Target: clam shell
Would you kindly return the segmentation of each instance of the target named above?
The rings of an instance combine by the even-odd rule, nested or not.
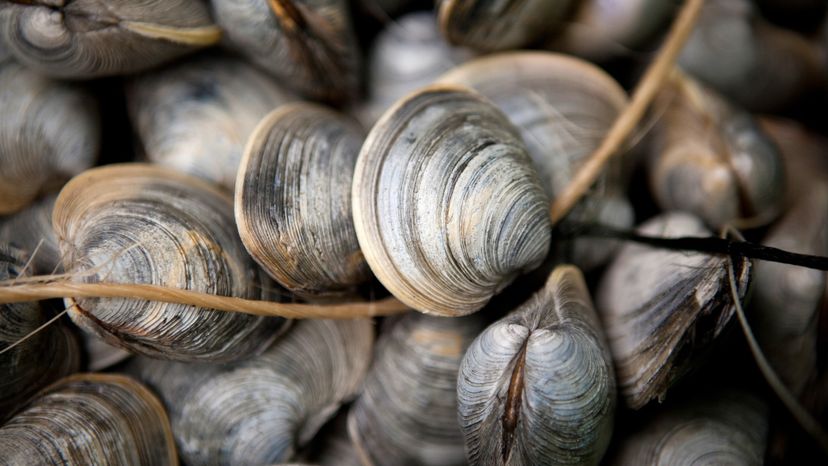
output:
[[[372,271],[391,293],[412,308],[429,313],[454,316],[475,312],[519,274],[538,266],[547,254],[550,240],[548,202],[517,131],[494,106],[472,93],[447,86],[433,86],[408,96],[386,112],[369,133],[357,161],[352,195],[354,220],[359,244]]]
[[[552,273],[543,289],[520,307],[487,328],[471,345],[463,358],[457,385],[458,413],[469,462],[474,465],[598,464],[608,445],[612,430],[616,393],[611,357],[581,272],[573,266],[559,266]]]
[[[653,399],[663,399],[671,385],[693,367],[722,332],[734,313],[728,280],[726,256],[658,249],[635,244],[625,244],[609,265],[597,289],[597,305],[610,345],[621,392],[628,406],[634,409],[639,409]],[[712,235],[697,217],[684,213],[670,212],[651,219],[636,229],[642,234],[666,238],[683,237],[703,237]],[[751,263],[746,259],[735,259],[734,264],[740,299],[744,298],[751,275]]]
[[[47,75],[64,78],[88,78],[132,73],[153,67],[200,48],[215,44],[219,41],[222,32],[212,23],[207,7],[199,0],[110,0],[103,2],[96,0],[44,0],[33,2],[4,2],[0,7],[0,41],[18,61]]]
[[[30,253],[32,262],[31,266],[33,274],[47,274],[58,273],[62,271],[62,265],[57,238],[52,227],[51,220],[56,194],[52,194],[35,202],[20,212],[0,219],[0,242],[8,243]]]
[[[75,279],[87,282],[145,283],[251,299],[268,298],[269,283],[244,250],[235,228],[230,197],[206,182],[159,167],[141,164],[108,165],[88,171],[67,183],[56,202],[53,219],[67,273],[78,274]],[[70,316],[75,323],[115,346],[152,357],[185,360],[229,361],[252,355],[267,345],[285,325],[285,319],[260,317],[239,313],[231,313],[184,305],[122,298],[94,298],[76,300],[69,298]]]
[[[183,459],[190,465],[258,465],[286,461],[294,455],[296,448],[308,442],[341,405],[356,394],[368,368],[373,344],[373,328],[370,319],[336,321],[322,320],[306,320],[298,322],[287,335],[260,355],[231,365],[188,364],[137,358],[130,363],[128,370],[136,374],[158,392],[169,410],[174,433]]]
[[[371,276],[358,244],[351,214],[351,189],[354,167],[364,136],[363,131],[346,117],[318,105],[298,103],[284,105],[267,115],[252,134],[239,170],[235,202],[235,215],[241,239],[253,258],[279,283],[300,296],[331,296],[352,292],[355,285],[365,281]]]
[[[0,463],[20,466],[50,464],[105,464],[161,466],[178,465],[178,460],[168,418],[160,402],[146,387],[126,376],[110,374],[80,374],[64,378],[47,388],[19,414],[0,429],[0,451],[4,452]]]

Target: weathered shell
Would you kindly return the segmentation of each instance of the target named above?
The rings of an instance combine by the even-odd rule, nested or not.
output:
[[[39,192],[58,187],[65,180],[91,166],[98,155],[100,135],[100,124],[96,102],[85,92],[75,86],[47,79],[11,61],[0,64],[0,106],[3,110],[3,117],[0,121],[0,215],[17,211],[33,201]]]
[[[463,360],[457,385],[459,416],[469,462],[474,465],[598,464],[609,444],[614,416],[616,390],[611,357],[581,272],[573,266],[559,266],[551,274],[544,288],[512,313],[488,327],[470,346]]]
[[[7,350],[0,357],[0,424],[7,419],[38,391],[61,377],[77,371],[80,365],[80,350],[76,339],[67,328],[58,323],[30,336],[37,328],[46,323],[49,317],[38,302],[25,302],[0,305],[0,350]],[[19,250],[0,244],[0,280],[7,280],[30,275],[30,271],[25,268],[25,258]],[[29,338],[9,350],[5,349],[28,336]]]
[[[626,93],[615,80],[599,68],[582,60],[558,54],[542,52],[508,52],[479,58],[459,66],[440,78],[437,82],[470,87],[492,101],[519,130],[547,193],[553,199],[564,191],[578,170],[599,145],[617,116],[627,103]],[[630,228],[633,222],[633,210],[625,194],[631,156],[617,158],[608,167],[591,192],[568,217],[569,221],[614,225],[619,228]],[[574,242],[573,261],[585,269],[605,263],[616,247],[615,243],[602,240],[582,239]]]
[[[62,266],[57,238],[51,225],[52,212],[57,194],[52,194],[41,199],[21,211],[7,217],[0,218],[0,242],[8,243],[30,253],[31,257],[32,274],[47,274],[58,273],[62,271]]]
[[[597,307],[609,340],[620,389],[628,406],[637,410],[653,399],[663,399],[670,386],[691,369],[713,342],[722,332],[734,313],[727,271],[727,256],[664,250],[635,244],[626,244],[621,249],[603,276],[597,291]],[[685,213],[670,212],[651,219],[636,230],[642,234],[668,238],[688,236],[695,237],[712,235],[698,218]],[[751,263],[746,259],[735,259],[734,264],[740,299],[744,297],[751,275]]]
[[[441,31],[450,43],[469,46],[482,51],[490,51],[520,48],[534,44],[556,32],[569,10],[572,0],[509,0],[505,1],[485,0],[439,0],[437,5]]]
[[[78,274],[74,280],[88,282],[145,283],[251,299],[267,297],[269,291],[260,271],[244,250],[235,228],[230,197],[208,183],[155,166],[139,164],[109,165],[89,170],[69,182],[58,197],[53,214],[53,224],[59,240],[66,272]],[[249,356],[267,345],[285,325],[285,319],[260,317],[183,305],[121,298],[92,298],[77,300],[69,298],[70,316],[75,323],[112,344],[147,356],[180,360],[227,361]]]
[[[18,61],[45,74],[65,78],[87,78],[132,73],[153,67],[200,48],[217,43],[221,35],[219,28],[213,24],[206,6],[199,0],[53,0],[3,2],[0,6],[0,39]]]
[[[224,28],[228,44],[252,61],[301,93],[313,98],[329,100],[345,100],[354,96],[357,92],[359,84],[358,78],[360,57],[350,18],[347,2],[343,0],[210,0],[217,22]]]
[[[700,217],[714,228],[739,219],[749,219],[758,223],[766,223],[779,213],[784,191],[784,169],[777,149],[756,124],[751,115],[731,105],[713,92],[686,76],[676,73],[662,89],[654,104],[655,108],[663,109],[654,131],[652,153],[648,160],[650,187],[663,210],[685,210]]]
[[[622,441],[618,452],[609,464],[619,466],[638,466],[642,465],[661,466],[722,465],[759,466],[763,464],[767,440],[768,426],[767,408],[762,401],[750,393],[733,390],[727,390],[716,394],[704,394],[664,408],[656,413],[643,428]]]
[[[463,440],[457,418],[457,380],[461,359],[468,346],[483,327],[483,322],[478,315],[459,318],[448,318],[409,313],[387,324],[380,336],[373,365],[365,381],[363,391],[349,412],[348,427],[352,439],[365,465],[464,465]]]
[[[353,213],[359,243],[372,271],[391,293],[412,308],[429,313],[454,316],[475,312],[519,274],[538,266],[547,254],[550,241],[548,202],[518,132],[494,106],[474,94],[453,87],[433,86],[410,95],[386,112],[368,135],[357,162],[353,188]]]
[[[239,164],[249,135],[261,119],[274,108],[296,98],[272,81],[270,77],[242,61],[228,57],[205,56],[185,62],[138,77],[130,85],[127,94],[131,118],[149,160],[220,184],[233,191]]]
[[[129,377],[111,374],[78,374],[60,380],[46,389],[20,413],[0,429],[0,464],[19,466],[50,464],[66,464],[89,465],[95,464],[163,466],[178,465],[178,460],[168,418],[159,400],[145,387]]]
[[[376,38],[369,56],[368,78],[369,88],[367,100],[358,112],[360,120],[368,127],[372,126],[376,121],[392,104],[412,91],[432,83],[436,78],[456,65],[472,58],[473,52],[465,48],[451,46],[444,41],[438,30],[434,13],[421,11],[404,15],[388,25]]]
[[[310,440],[327,420],[334,415],[341,404],[355,395],[368,369],[373,343],[373,325],[369,319],[335,321],[323,320],[306,320],[298,322],[283,338],[260,355],[232,365],[187,364],[136,358],[131,364],[129,371],[137,374],[159,393],[169,410],[175,435],[183,459],[190,465],[258,465],[289,460],[297,448]]]
[[[328,296],[346,293],[371,276],[358,244],[351,214],[351,187],[355,163],[364,137],[362,129],[346,117],[320,106],[306,103],[284,105],[267,115],[251,135],[238,174],[235,202],[235,215],[241,239],[253,258],[278,282],[300,296]]]

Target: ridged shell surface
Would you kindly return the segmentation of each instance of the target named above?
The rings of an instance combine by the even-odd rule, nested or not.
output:
[[[8,243],[29,253],[32,260],[31,266],[33,274],[44,274],[61,273],[62,265],[57,238],[52,227],[52,213],[57,194],[52,194],[33,203],[23,210],[9,216],[0,218],[0,242]]]
[[[89,282],[132,283],[161,285],[221,295],[253,299],[270,299],[269,283],[244,249],[235,228],[230,197],[206,182],[159,167],[141,164],[108,165],[90,170],[70,181],[57,198],[52,220],[60,243],[66,272],[76,274],[75,280]],[[85,298],[78,300],[69,299],[70,316],[75,323],[112,344],[140,354],[165,359],[227,361],[250,356],[265,347],[285,324],[285,319],[260,317],[239,313],[231,313],[184,305],[122,298]]]
[[[451,316],[465,315],[476,311],[519,274],[537,267],[548,253],[551,232],[548,214],[548,200],[517,131],[492,104],[473,93],[448,86],[433,86],[408,96],[386,112],[370,132],[361,150],[354,175],[353,196],[353,214],[359,243],[372,271],[392,294],[412,308],[428,313]]]

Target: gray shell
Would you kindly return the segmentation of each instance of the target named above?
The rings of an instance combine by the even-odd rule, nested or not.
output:
[[[0,124],[0,215],[11,213],[21,209],[33,201],[40,192],[57,189],[67,179],[92,166],[98,154],[100,135],[100,124],[96,101],[83,90],[75,86],[46,78],[14,62],[8,61],[0,65],[0,109],[4,110]]]
[[[623,246],[606,271],[597,290],[597,307],[608,338],[614,361],[620,390],[628,406],[636,410],[654,399],[663,399],[671,385],[693,367],[722,332],[734,313],[727,275],[727,258],[717,255],[664,250],[630,243]],[[686,213],[672,212],[650,219],[635,230],[642,234],[668,238],[688,236],[699,237],[711,235],[699,219]],[[747,259],[735,260],[735,272],[740,298],[744,298],[751,276],[751,264]]]
[[[544,289],[507,316],[491,325],[472,343],[463,359],[457,386],[458,414],[465,441],[468,460],[472,465],[598,464],[608,446],[612,430],[616,395],[611,357],[581,272],[573,266],[559,266],[551,274]]]
[[[64,78],[88,78],[132,73],[151,68],[190,52],[217,43],[222,32],[212,23],[207,7],[199,0],[49,0],[31,2],[3,2],[0,6],[0,40],[18,61],[47,75]]]
[[[461,359],[468,346],[483,327],[482,321],[478,315],[459,318],[447,318],[410,313],[387,323],[380,335],[372,368],[366,379],[362,393],[351,408],[348,421],[349,432],[365,465],[464,465],[463,440],[457,418],[457,380]]]
[[[8,243],[30,253],[32,260],[31,266],[33,274],[49,274],[62,272],[62,263],[57,238],[52,227],[52,213],[57,194],[52,194],[41,199],[30,205],[26,209],[9,216],[0,218],[0,242]]]
[[[67,184],[56,201],[53,219],[67,273],[79,274],[73,279],[90,282],[145,283],[250,299],[269,298],[269,282],[244,250],[235,228],[232,215],[232,200],[223,192],[201,180],[152,165],[126,164],[101,167],[87,171]],[[137,353],[159,358],[186,360],[229,361],[249,356],[267,346],[285,325],[285,319],[260,317],[239,313],[230,313],[184,305],[119,298],[88,298],[77,300],[69,298],[71,319],[84,329],[101,337],[109,343]]]
[[[204,56],[195,60],[187,61],[135,78],[128,88],[127,96],[131,118],[149,161],[156,163],[215,182],[233,191],[239,164],[249,135],[263,117],[277,106],[296,98],[279,86],[268,76],[240,60],[227,57]]]
[[[445,86],[433,86],[408,96],[386,112],[370,132],[363,146],[356,166],[352,196],[354,220],[360,246],[372,271],[389,291],[404,303],[422,312],[451,316],[465,315],[476,311],[517,276],[538,266],[548,253],[550,239],[548,202],[519,135],[503,114],[487,101],[467,91]]]
[[[297,448],[310,440],[327,420],[335,414],[340,405],[356,395],[369,366],[373,342],[373,326],[369,319],[335,321],[325,320],[300,320],[286,335],[261,355],[231,365],[187,364],[137,358],[131,362],[128,371],[136,374],[158,392],[169,410],[175,436],[183,459],[190,465],[257,465],[286,461],[292,458]]]

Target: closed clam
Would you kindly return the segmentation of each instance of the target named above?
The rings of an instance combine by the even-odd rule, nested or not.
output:
[[[44,390],[16,416],[0,429],[0,449],[3,453],[0,464],[22,466],[49,464],[105,464],[161,466],[178,465],[178,460],[167,414],[158,399],[143,385],[126,376],[110,374],[79,374],[62,379]]]
[[[482,320],[477,315],[460,318],[447,318],[410,313],[385,324],[377,345],[375,360],[364,384],[362,393],[354,403],[349,414],[348,429],[364,465],[461,465],[465,463],[463,441],[457,418],[457,378],[461,360],[466,349],[482,328]]]
[[[190,465],[258,465],[291,460],[297,448],[308,442],[341,405],[356,394],[368,368],[373,344],[373,325],[368,319],[351,320],[306,320],[298,322],[286,335],[262,354],[237,363],[225,365],[178,363],[138,358],[129,364],[128,371],[136,374],[158,392],[170,412],[173,430],[183,459]]]
[[[232,215],[232,201],[228,195],[204,181],[155,166],[140,164],[102,166],[85,172],[68,183],[57,199],[53,215],[53,223],[59,242],[65,269],[77,281],[161,285],[228,296],[271,299],[268,282],[244,250],[235,228]],[[284,319],[258,317],[246,314],[221,312],[194,306],[121,298],[91,298],[74,300],[70,296],[67,300],[72,320],[87,331],[94,333],[113,345],[152,357],[185,360],[227,361],[249,356],[264,348],[286,324]]]
[[[470,87],[490,100],[504,113],[520,132],[548,196],[553,199],[562,193],[579,169],[598,146],[617,116],[627,103],[626,93],[614,79],[597,67],[582,60],[558,54],[542,52],[506,52],[476,59],[460,65],[441,77],[437,82]],[[625,194],[631,156],[616,158],[607,168],[590,193],[568,217],[569,221],[599,223],[625,228],[632,226],[634,212]],[[581,239],[574,242],[571,260],[584,268],[592,268],[607,260],[615,248],[615,243],[604,240]]]
[[[559,266],[551,274],[544,288],[523,305],[490,326],[473,342],[464,356],[457,385],[459,418],[465,441],[468,460],[472,465],[598,464],[609,444],[615,408],[615,382],[610,354],[581,272],[573,266]]]
[[[63,325],[53,325],[40,332],[28,336],[50,318],[38,302],[19,303],[0,305],[0,350],[6,351],[0,355],[0,423],[6,420],[38,391],[58,379],[78,370],[80,363],[80,349],[74,335]],[[26,259],[21,251],[0,243],[0,280],[9,280],[30,275],[30,271],[24,269]],[[12,344],[17,344],[14,348],[8,349]]]
[[[111,0],[104,2],[97,0],[35,0],[31,1],[5,1],[0,4],[0,41],[18,61],[47,75],[64,78],[87,78],[132,73],[153,67],[195,50],[217,43],[222,35],[220,29],[212,23],[207,7],[199,0]]]
[[[245,144],[250,134],[262,117],[278,106],[295,98],[267,75],[238,59],[221,56],[202,56],[195,60],[187,61],[137,77],[131,83],[127,92],[130,114],[148,160],[218,183],[232,191]]]
[[[664,250],[635,244],[628,244],[623,246],[608,267],[597,289],[597,307],[609,341],[621,392],[628,406],[636,410],[654,399],[663,399],[671,385],[697,364],[725,328],[735,311],[728,280],[727,262],[729,258],[725,256]],[[708,236],[712,234],[697,217],[684,213],[670,212],[651,219],[637,229],[638,233],[668,238]],[[751,264],[747,258],[733,259],[739,299],[744,298],[751,275]]]
[[[387,289],[402,302],[422,312],[451,316],[468,314],[479,310],[494,295],[520,274],[538,266],[548,253],[551,231],[547,213],[548,201],[518,132],[501,112],[481,97],[455,87],[433,86],[408,96],[386,112],[369,133],[357,160],[353,189],[353,213],[359,244],[372,271]]]
[[[228,45],[299,92],[312,98],[339,101],[354,97],[358,90],[359,51],[354,34],[347,2],[343,0],[210,0],[217,21],[225,31]]]
[[[370,274],[357,241],[351,211],[351,187],[354,168],[364,136],[362,129],[354,122],[335,112],[314,104],[299,103],[284,105],[266,116],[250,137],[238,174],[235,202],[235,214],[240,236],[249,253],[279,283],[300,296],[331,296],[353,292],[355,286],[369,278]]]
[[[32,202],[40,192],[58,188],[65,180],[90,167],[97,157],[99,148],[100,126],[97,104],[92,97],[78,87],[46,78],[11,61],[0,64],[0,107],[4,111],[0,126],[0,215],[15,212]]]
[[[739,220],[749,220],[754,223],[767,223],[779,213],[784,191],[784,169],[777,148],[760,129],[750,114],[730,104],[714,92],[681,73],[675,73],[656,98],[655,107],[664,109],[653,135],[653,146],[648,162],[650,186],[657,201],[664,210],[685,210],[698,216],[715,228]]]

